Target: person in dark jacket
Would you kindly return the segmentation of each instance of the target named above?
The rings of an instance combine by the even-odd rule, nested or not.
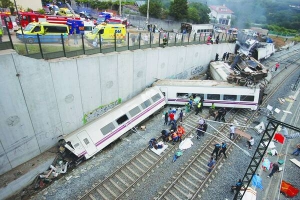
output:
[[[167,125],[168,123],[168,119],[169,117],[168,112],[165,112],[164,119],[165,117],[164,125]]]
[[[271,173],[267,176],[268,178],[272,177],[274,173],[279,171],[279,167],[278,164],[274,163],[273,166]]]
[[[216,156],[216,160],[215,158],[216,161],[218,159],[218,155],[220,148],[221,150],[221,145],[218,143],[217,143],[214,145],[215,147],[211,155],[212,157],[215,152]]]
[[[218,156],[222,155],[220,154],[223,153],[225,157],[226,158],[227,158],[226,153],[227,146],[225,142],[222,142],[221,149],[219,152]]]
[[[242,187],[242,181],[243,180],[239,179],[235,186],[231,186],[231,192],[234,192],[234,190],[239,191]]]

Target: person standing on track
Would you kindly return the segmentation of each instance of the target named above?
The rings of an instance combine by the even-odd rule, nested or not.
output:
[[[194,115],[198,115],[199,111],[200,113],[201,105],[201,101],[199,101],[199,102],[196,109],[196,114]]]
[[[225,142],[222,142],[221,149],[219,152],[218,156],[222,155],[220,154],[223,153],[225,157],[226,158],[227,158],[226,154],[227,146]]]
[[[168,120],[169,116],[168,117],[168,112],[165,112],[164,118],[165,120],[164,125],[167,125],[168,124]]]
[[[232,141],[234,139],[235,131],[235,126],[232,125],[234,124],[230,124],[230,137],[229,137]]]
[[[171,113],[169,115],[170,121],[169,122],[169,126],[173,121],[175,124],[175,116],[173,112],[172,111],[171,109]]]
[[[248,147],[248,149],[251,150],[253,145],[254,145],[254,138],[252,137],[247,141]]]
[[[215,152],[216,156],[216,160],[215,158],[216,161],[218,159],[218,155],[220,148],[221,150],[221,145],[218,143],[217,143],[214,145],[215,147],[211,155],[212,157]]]
[[[181,110],[179,114],[179,119],[181,123],[183,119],[183,111]]]

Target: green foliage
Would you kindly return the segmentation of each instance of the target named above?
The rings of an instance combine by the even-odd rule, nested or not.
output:
[[[161,18],[162,10],[162,5],[160,1],[158,0],[151,0],[149,3],[149,16],[157,18]],[[147,3],[145,4],[139,8],[140,13],[145,16],[147,15]]]
[[[170,15],[176,20],[182,20],[187,18],[188,14],[188,9],[187,0],[173,0],[175,1],[171,2],[170,7]]]
[[[6,8],[13,7],[14,6],[12,2],[9,0],[0,0],[0,7],[2,8]]]
[[[199,3],[190,3],[188,9],[188,19],[192,21],[194,23],[200,23],[202,24],[209,23],[209,16],[210,10],[206,5]]]
[[[40,9],[39,8],[38,13],[43,14],[45,14],[45,10],[44,9]]]
[[[284,28],[284,27],[276,25],[268,25],[267,28],[268,30],[273,31],[279,33],[283,35],[296,34],[297,34],[298,31],[296,30]]]

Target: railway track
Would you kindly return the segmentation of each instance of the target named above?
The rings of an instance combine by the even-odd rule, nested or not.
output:
[[[213,150],[215,143],[221,143],[220,139],[215,137],[211,137],[205,144],[203,144],[202,148],[197,150],[194,156],[190,162],[186,164],[185,168],[172,180],[168,182],[170,184],[163,186],[164,190],[159,192],[157,196],[153,199],[164,199],[168,200],[179,199],[196,199],[201,198],[201,193],[208,185],[219,171],[220,165],[223,161],[223,156],[217,161],[216,166],[210,174],[207,174],[207,164],[211,156],[210,154]],[[246,126],[251,123],[258,112],[259,111],[253,112],[246,110],[239,110],[234,119],[241,125]],[[298,70],[297,67],[295,69],[291,70],[285,78],[281,79],[281,81],[269,92],[268,96],[264,100],[262,106],[265,106],[268,101],[282,84],[294,73]],[[231,151],[233,145],[231,144],[227,149],[227,151]],[[227,127],[227,129],[221,131],[225,134],[229,132]],[[246,118],[248,119],[245,125],[244,123]],[[300,58],[297,58],[296,63],[300,60]],[[220,134],[216,135],[220,137]]]
[[[93,187],[87,193],[80,197],[80,199],[120,199],[128,197],[129,194],[134,188],[139,186],[140,182],[146,179],[154,172],[156,167],[162,164],[172,156],[178,147],[178,144],[174,145],[169,144],[169,147],[159,156],[155,154],[146,147],[136,155],[132,159],[102,181],[93,185]],[[214,137],[209,137],[196,152],[190,161],[173,180],[171,180],[169,185],[166,185],[164,191],[160,191],[155,199],[192,199],[200,196],[201,191],[212,179],[218,171],[218,167],[213,170],[210,174],[206,174],[208,160],[213,149],[213,144],[217,142],[223,142],[219,139]],[[227,120],[231,121],[236,120],[240,125],[244,125],[251,123],[251,119],[255,116],[256,112],[245,110],[239,110],[237,113],[234,109],[227,116]],[[196,125],[199,118],[191,113],[184,121],[187,134],[184,136],[187,137],[195,132],[194,128]],[[219,126],[218,130],[229,134],[229,125],[224,125]],[[222,156],[217,163],[217,167],[222,162],[224,162]],[[230,144],[227,151],[231,151],[232,147],[232,144]],[[244,118],[248,118],[246,124]],[[273,95],[270,91],[268,96]],[[204,114],[209,111],[204,110]],[[263,102],[265,103],[270,97]]]

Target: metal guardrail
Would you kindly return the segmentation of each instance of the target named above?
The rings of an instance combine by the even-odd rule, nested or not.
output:
[[[56,43],[44,43],[39,40],[44,36],[40,35],[37,35],[37,43],[28,40],[24,42],[12,43],[12,40],[0,43],[0,50],[10,49],[14,49],[21,55],[37,59],[46,59],[44,60],[66,57],[73,57],[83,55],[90,55],[100,53],[104,53],[117,52],[129,50],[143,49],[161,47],[184,46],[188,45],[203,44],[207,43],[208,34],[185,34],[170,32],[153,33],[151,32],[135,30],[130,30],[126,35],[125,39],[120,40],[116,36],[109,41],[105,41],[99,42],[99,40],[88,41],[83,35],[77,35],[76,39],[71,35],[67,37],[62,35],[61,39]],[[216,33],[213,38],[219,37],[219,43],[235,42],[235,36],[222,33]],[[216,39],[214,39],[215,43]]]

